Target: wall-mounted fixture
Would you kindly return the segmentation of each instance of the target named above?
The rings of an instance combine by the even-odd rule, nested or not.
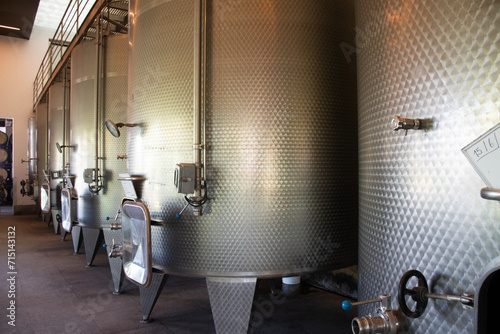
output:
[[[86,168],[83,172],[83,181],[88,184],[88,188],[92,195],[98,195],[103,186],[102,181],[102,175],[100,175],[100,170],[95,168]]]
[[[115,137],[120,137],[120,133],[119,128],[122,127],[126,126],[127,127],[133,127],[138,126],[141,124],[131,123],[116,123],[116,125],[113,121],[109,120],[106,120],[105,123],[106,127],[111,134]]]
[[[174,184],[176,188],[178,193],[187,194],[191,194],[195,191],[196,171],[196,165],[192,163],[182,163],[176,165],[174,172]]]
[[[76,149],[76,145],[60,145],[57,141],[56,143],[56,147],[59,153],[62,153],[62,149],[65,148],[72,148]]]

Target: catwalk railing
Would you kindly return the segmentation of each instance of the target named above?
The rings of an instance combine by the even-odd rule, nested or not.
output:
[[[95,16],[109,0],[71,0],[55,33],[53,38],[50,40],[50,44],[41,64],[34,81],[33,88],[34,95],[33,102],[35,108],[62,67],[66,63],[73,48],[79,41],[85,33],[86,29],[90,26]]]

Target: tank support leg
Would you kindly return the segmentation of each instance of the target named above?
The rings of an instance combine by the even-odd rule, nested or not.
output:
[[[55,234],[59,234],[60,232],[60,226],[61,214],[60,210],[52,208],[51,211],[52,219],[54,227],[54,230]]]
[[[115,295],[121,294],[124,279],[123,262],[121,257],[116,257],[110,258],[108,255],[109,264],[110,266],[114,290],[113,293]],[[122,243],[122,234],[121,230],[112,230],[108,228],[103,229],[103,230],[107,252],[108,254],[111,252],[113,243]]]
[[[141,303],[142,315],[141,323],[147,323],[151,321],[150,317],[151,313],[166,282],[169,276],[164,273],[153,269],[150,285],[146,288],[140,288],[140,299]]]
[[[246,334],[248,331],[253,300],[256,286],[257,278],[226,278],[206,277],[207,285],[214,322],[217,334]]]
[[[62,241],[65,241],[66,236],[69,234],[66,230],[62,229],[61,230],[61,237]]]
[[[51,220],[52,217],[50,212],[48,213],[43,213],[42,216],[43,222],[47,223],[47,226],[50,226]]]
[[[83,237],[86,256],[87,262],[87,266],[91,266],[96,255],[103,242],[104,237],[103,233],[101,229],[94,228],[90,228],[82,227]]]
[[[76,254],[78,254],[80,248],[83,240],[83,234],[81,233],[82,229],[82,227],[80,226],[73,226],[72,229],[72,237],[74,252]]]

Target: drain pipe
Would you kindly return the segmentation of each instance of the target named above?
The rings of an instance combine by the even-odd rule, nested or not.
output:
[[[192,206],[194,216],[202,216],[203,206],[207,199],[206,177],[206,147],[205,140],[206,126],[205,107],[206,65],[206,0],[194,0],[194,20],[195,24],[194,29],[194,65],[193,114],[193,157],[194,163],[183,163],[177,164],[174,173],[174,185],[179,193],[185,194],[184,198],[187,202],[183,209],[175,216],[179,218],[188,206]],[[189,199],[188,194],[194,194]],[[203,144],[202,141],[202,130],[203,132]],[[202,150],[203,152],[203,163],[202,160]]]
[[[45,180],[50,184],[50,180],[47,174],[49,173],[49,120],[49,100],[50,98],[49,93],[46,93],[46,102],[47,100],[46,106],[47,104],[45,115],[45,144],[44,142],[45,148],[45,160],[44,167],[42,170]]]
[[[92,194],[98,195],[101,188],[100,184],[99,167],[99,134],[100,120],[101,96],[100,89],[101,91],[102,69],[102,25],[101,20],[102,12],[98,19],[96,33],[97,46],[96,49],[96,68],[97,72],[96,81],[96,93],[95,116],[95,162],[94,181],[95,185],[89,184],[89,189]]]
[[[193,98],[194,104],[194,138],[193,151],[195,167],[196,167],[194,196],[190,200],[194,202],[201,202],[203,199],[202,194],[202,171],[205,167],[202,163],[202,151],[204,147],[201,142],[201,124],[202,108],[205,109],[205,96],[202,92],[202,84],[204,91],[205,83],[200,77],[206,72],[206,59],[202,53],[206,47],[204,43],[206,43],[206,15],[205,10],[206,6],[203,0],[195,0],[195,16],[194,21],[195,23],[194,36],[194,94]],[[201,216],[203,208],[202,204],[193,207],[193,212],[195,216]],[[203,117],[204,124],[205,126],[205,117]],[[202,132],[205,133],[205,128]],[[204,151],[203,156],[206,156]]]
[[[202,21],[203,27],[203,101],[202,105],[203,121],[203,157],[202,176],[202,180],[206,182],[206,172],[207,168],[206,161],[206,77],[207,69],[206,65],[207,53],[207,5],[205,0],[204,0]]]
[[[68,129],[69,109],[70,97],[69,92],[70,86],[69,88],[68,67],[68,63],[64,67],[64,73],[63,78],[64,86],[63,84],[64,89],[63,108],[63,147],[68,147],[69,137]],[[63,164],[62,168],[63,172],[63,177],[67,172],[69,177],[69,162],[67,162],[69,153],[66,155],[66,150],[62,150],[62,160]],[[63,189],[67,184],[66,179],[64,176],[62,181]]]
[[[66,115],[67,107],[66,109],[67,97],[67,87],[66,89],[67,81],[67,69],[65,65],[64,67],[63,80],[63,136],[62,141],[64,147],[66,144]],[[62,166],[61,170],[65,171],[66,155],[66,150],[62,150]],[[63,188],[65,182],[63,177]]]

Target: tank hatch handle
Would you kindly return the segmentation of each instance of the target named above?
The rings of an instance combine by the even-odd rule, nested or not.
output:
[[[400,281],[399,286],[398,301],[402,312],[407,316],[411,318],[418,318],[423,314],[427,306],[429,298],[460,302],[465,307],[470,308],[474,307],[474,295],[465,291],[461,296],[441,294],[433,293],[429,292],[427,281],[422,273],[417,270],[410,270],[403,275]],[[409,308],[406,302],[405,296],[410,296],[416,303],[416,307],[414,311]],[[410,289],[407,288],[407,283],[413,278],[417,278],[418,282],[417,286]]]
[[[498,189],[493,189],[485,187],[481,189],[480,194],[483,199],[500,201],[500,190]]]

